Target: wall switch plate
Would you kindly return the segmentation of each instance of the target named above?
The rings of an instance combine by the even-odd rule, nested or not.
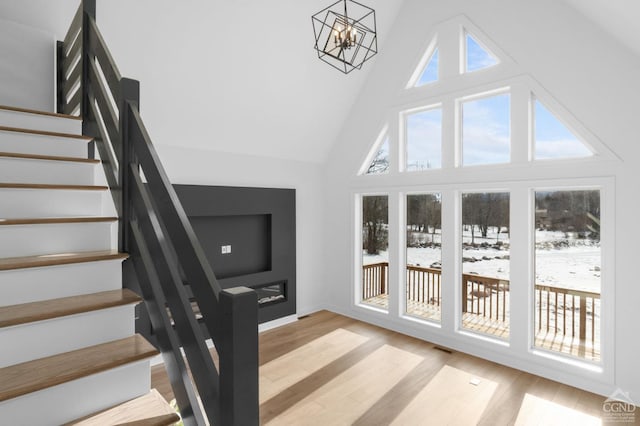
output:
[[[221,246],[221,254],[230,254],[231,252],[231,245],[223,245],[225,246]]]

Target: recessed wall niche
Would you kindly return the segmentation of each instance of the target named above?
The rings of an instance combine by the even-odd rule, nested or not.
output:
[[[192,216],[190,220],[211,265],[215,272],[218,279],[223,279],[270,271],[272,267],[272,237],[271,230],[272,214],[257,214],[256,215],[202,216]]]
[[[261,323],[296,313],[296,265],[295,190],[288,189],[234,187],[190,185],[174,185],[177,194],[222,288],[246,286],[263,292],[279,282],[281,296],[265,296],[266,303],[261,303],[259,309],[259,319]]]

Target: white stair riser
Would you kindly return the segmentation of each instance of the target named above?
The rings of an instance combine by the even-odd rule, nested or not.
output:
[[[0,109],[0,126],[46,131],[74,134],[81,134],[82,130],[82,120],[77,120],[50,116],[38,114],[33,114]]]
[[[51,217],[96,216],[101,215],[103,198],[110,195],[105,191],[52,190],[30,189],[0,189],[0,218],[38,218]]]
[[[146,360],[121,367],[29,394],[0,403],[0,416],[3,424],[15,426],[44,426],[62,424],[105,409],[145,394],[150,390],[150,361]]]
[[[0,353],[0,368],[44,357],[58,354],[131,336],[135,331],[133,319],[135,318],[134,305],[128,305],[106,309],[10,327],[0,328],[0,347],[4,348]]]
[[[0,271],[0,306],[6,306],[79,295],[119,289],[122,288],[122,260],[109,260],[105,261],[91,262],[46,267],[28,268],[4,271]]]
[[[87,158],[88,150],[88,145],[87,141],[83,140],[64,138],[13,132],[0,131],[0,152],[7,152],[46,155]]]
[[[0,157],[0,182],[7,183],[59,184],[64,185],[93,185],[96,165],[88,163],[80,163],[57,161],[13,158]]]
[[[83,251],[92,251],[109,250],[114,248],[111,241],[113,222],[103,223],[78,223],[34,225],[8,225],[0,226],[0,258],[4,258],[63,253],[73,253]]]

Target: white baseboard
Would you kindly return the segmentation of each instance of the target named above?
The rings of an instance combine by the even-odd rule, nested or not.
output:
[[[273,320],[262,324],[259,324],[258,328],[258,332],[261,333],[265,331],[269,330],[288,324],[298,321],[298,316],[295,314]]]

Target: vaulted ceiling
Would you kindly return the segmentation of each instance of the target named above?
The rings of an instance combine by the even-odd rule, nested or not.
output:
[[[325,160],[351,109],[368,75],[375,66],[375,59],[361,70],[346,76],[318,60],[313,45],[311,15],[329,5],[332,1],[286,0],[205,0],[98,0],[98,22],[124,75],[141,80],[142,90],[141,110],[154,140],[159,144],[282,158],[320,163]],[[640,32],[635,24],[640,21],[640,4],[635,0],[564,0],[580,12],[640,56]],[[1,0],[0,17],[47,30],[61,38],[79,0]],[[384,44],[403,0],[364,0],[377,11],[381,56],[387,49],[402,48]]]
[[[640,28],[637,26],[640,21],[640,3],[636,0],[564,0],[568,3],[581,12],[596,24],[616,38],[620,42],[628,47],[640,56]]]

